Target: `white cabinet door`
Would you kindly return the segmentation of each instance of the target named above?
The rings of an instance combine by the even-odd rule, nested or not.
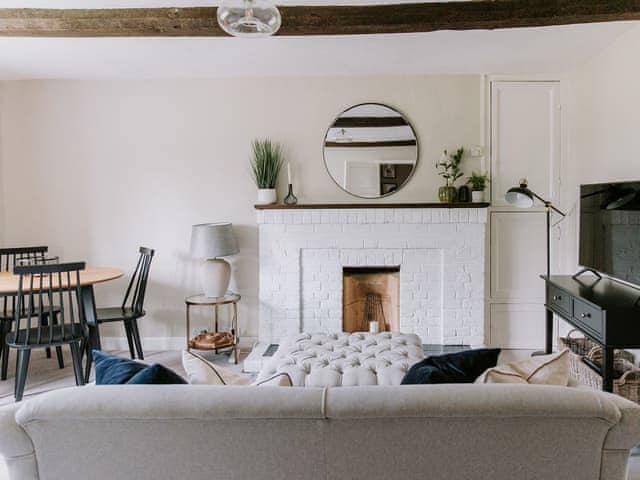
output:
[[[531,210],[521,210],[507,204],[504,199],[506,191],[519,183],[520,178],[527,178],[530,188],[544,198],[556,203],[560,200],[558,195],[561,147],[560,82],[509,82],[497,81],[491,83],[491,196],[494,209],[491,215],[491,233],[490,326],[491,344],[507,348],[541,348],[544,344],[545,325],[544,302],[544,281],[538,277],[546,271],[546,222],[544,210],[539,202]],[[558,243],[552,239],[552,250]]]
[[[522,178],[528,178],[530,188],[543,197],[552,201],[557,201],[557,182],[561,150],[560,135],[560,87],[558,82],[491,82],[491,172],[492,182],[491,186],[493,206],[507,206],[504,197],[505,192]]]
[[[543,304],[491,304],[490,344],[494,347],[529,349],[543,349],[545,342],[545,310]]]
[[[492,212],[491,217],[491,294],[492,300],[500,301],[507,300],[514,300],[526,302],[544,302],[544,282],[538,275],[546,273],[546,223],[545,214],[540,212],[528,212]]]

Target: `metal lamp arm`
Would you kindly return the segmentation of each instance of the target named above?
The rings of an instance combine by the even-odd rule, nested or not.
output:
[[[554,206],[550,201],[546,200],[530,189],[529,190],[533,196],[545,205],[545,207],[549,208],[555,212],[563,217],[567,216],[566,215],[566,214]]]

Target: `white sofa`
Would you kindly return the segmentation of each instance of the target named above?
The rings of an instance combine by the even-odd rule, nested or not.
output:
[[[183,479],[230,480],[276,479],[281,480],[365,480],[413,479],[446,480],[585,479],[624,480],[629,450],[640,441],[640,407],[625,400],[600,392],[558,387],[498,385],[442,385],[311,388],[182,386],[117,386],[85,387],[57,391],[0,409],[0,452],[6,459],[12,480],[52,479],[135,480]]]

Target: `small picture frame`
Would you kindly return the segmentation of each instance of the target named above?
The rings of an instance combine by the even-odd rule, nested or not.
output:
[[[386,179],[395,179],[396,177],[396,166],[393,164],[383,164],[382,167],[382,177]]]
[[[395,183],[384,183],[386,184],[382,184],[382,194],[385,195],[397,190],[397,184]]]

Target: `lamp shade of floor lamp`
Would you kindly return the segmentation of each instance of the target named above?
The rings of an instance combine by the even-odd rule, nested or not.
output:
[[[221,297],[225,295],[228,289],[231,275],[231,265],[221,257],[237,254],[239,250],[231,223],[205,223],[193,225],[192,229],[190,250],[192,258],[204,260],[201,266],[200,279],[204,295],[208,297]]]

